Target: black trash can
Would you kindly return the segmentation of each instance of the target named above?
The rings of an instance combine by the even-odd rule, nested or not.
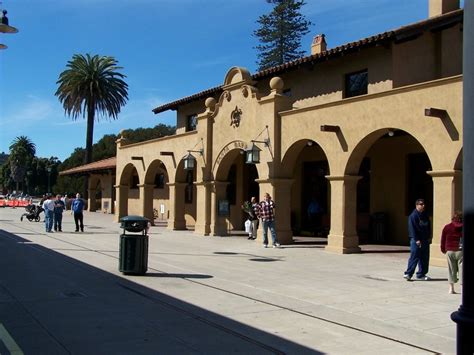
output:
[[[139,275],[143,275],[147,272],[148,256],[148,235],[146,234],[149,220],[140,216],[127,216],[120,219],[121,226],[124,230],[120,237],[119,264],[119,271],[125,274]]]

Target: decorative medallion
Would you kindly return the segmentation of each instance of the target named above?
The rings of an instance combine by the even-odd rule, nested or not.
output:
[[[236,108],[232,111],[231,116],[231,121],[230,125],[235,128],[238,127],[239,127],[241,119],[242,111],[243,110],[239,109],[236,105]]]

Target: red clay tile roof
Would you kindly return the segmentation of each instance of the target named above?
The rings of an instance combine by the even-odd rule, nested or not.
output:
[[[116,157],[112,157],[110,158],[83,165],[66,170],[59,173],[59,175],[65,175],[80,174],[96,172],[106,170],[116,170]]]
[[[308,56],[277,66],[263,70],[252,75],[253,80],[263,79],[278,74],[297,69],[303,66],[311,66],[318,62],[324,61],[341,56],[345,54],[365,48],[386,43],[393,42],[397,43],[419,36],[424,31],[437,31],[463,22],[463,9],[459,9],[449,13],[434,17],[390,31],[379,34],[333,48],[318,54]],[[222,86],[218,86],[157,107],[152,110],[155,114],[169,110],[175,110],[181,105],[185,104],[211,96],[218,95],[223,91]]]

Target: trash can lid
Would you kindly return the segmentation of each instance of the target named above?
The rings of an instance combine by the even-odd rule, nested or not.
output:
[[[120,219],[120,222],[131,222],[140,221],[144,221],[148,222],[150,220],[146,218],[141,216],[133,215],[128,215],[130,216],[125,216]]]

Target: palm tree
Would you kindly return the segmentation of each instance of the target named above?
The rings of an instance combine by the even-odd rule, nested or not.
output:
[[[9,161],[10,161],[11,177],[16,183],[16,190],[18,191],[20,182],[24,181],[26,175],[27,169],[36,153],[36,146],[28,137],[24,136],[19,136],[14,139],[9,148],[10,152]]]
[[[59,86],[55,94],[62,104],[66,114],[71,116],[74,121],[81,115],[87,118],[86,151],[84,162],[86,164],[92,162],[92,151],[94,123],[97,114],[107,116],[117,120],[121,107],[123,107],[128,99],[128,85],[122,80],[126,76],[118,72],[122,67],[117,66],[118,62],[113,57],[96,55],[92,56],[88,54],[84,55],[75,54],[67,64],[67,69],[61,73],[57,82]]]

